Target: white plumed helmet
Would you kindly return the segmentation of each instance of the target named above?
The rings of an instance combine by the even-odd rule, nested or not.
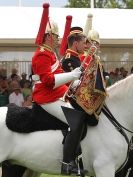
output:
[[[96,30],[90,30],[88,33],[87,39],[92,41],[96,41],[96,42],[100,43],[99,34]]]
[[[59,32],[57,23],[53,22],[55,21],[49,20],[46,27],[45,34],[48,33],[52,33],[58,35],[59,35]]]
[[[93,15],[92,14],[88,14],[86,21],[86,22],[83,33],[87,36],[90,29],[91,31],[92,28],[92,21]]]

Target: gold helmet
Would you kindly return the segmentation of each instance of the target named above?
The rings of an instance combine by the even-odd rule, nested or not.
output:
[[[99,33],[95,30],[90,30],[88,33],[87,39],[90,41],[95,41],[99,43],[100,45]]]
[[[51,33],[58,35],[59,35],[59,32],[57,23],[53,22],[55,21],[49,20],[46,27],[45,34],[48,33],[50,34]]]

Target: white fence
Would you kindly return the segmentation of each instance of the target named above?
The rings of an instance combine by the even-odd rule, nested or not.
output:
[[[0,61],[0,70],[1,68],[5,71],[2,72],[6,72],[3,74],[7,76],[11,74],[11,70],[14,68],[16,68],[18,70],[18,74],[21,75],[21,73],[25,72],[26,73],[28,74],[26,75],[30,75],[31,73],[31,61]],[[109,71],[107,72],[114,70],[116,68],[124,67],[128,72],[129,74],[130,72],[130,71],[133,66],[133,61],[105,61],[107,62],[103,62],[103,65],[105,69],[105,71]]]

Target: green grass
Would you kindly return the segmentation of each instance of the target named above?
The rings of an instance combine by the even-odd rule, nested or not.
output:
[[[44,174],[43,174],[39,177],[62,177],[58,175],[56,175]],[[62,176],[65,177],[69,177],[67,176]]]
[[[44,174],[43,174],[39,177],[67,177],[69,176],[65,176],[63,175],[64,176],[56,175]]]

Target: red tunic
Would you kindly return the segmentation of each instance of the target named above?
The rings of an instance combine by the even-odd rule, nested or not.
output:
[[[33,73],[39,75],[40,77],[40,83],[36,83],[33,92],[33,101],[37,102],[38,104],[42,104],[56,101],[57,100],[64,95],[64,94],[68,88],[66,85],[59,86],[58,88],[54,89],[53,88],[55,84],[55,81],[54,74],[62,73],[63,71],[55,54],[53,51],[46,46],[42,46],[42,47],[37,49],[32,59],[32,65]]]

